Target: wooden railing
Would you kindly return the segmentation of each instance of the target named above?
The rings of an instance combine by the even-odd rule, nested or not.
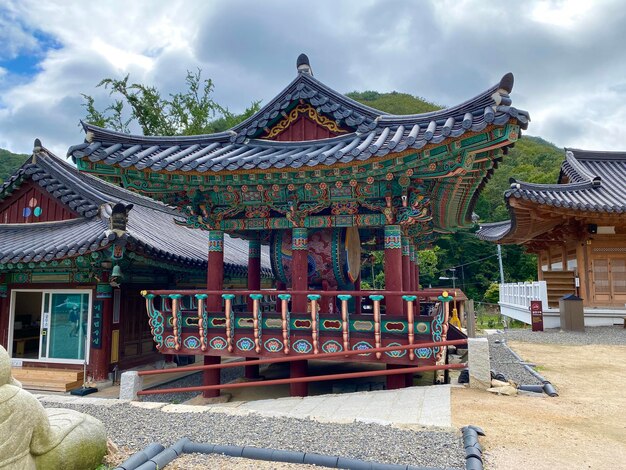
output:
[[[225,354],[262,355],[318,354],[331,352],[378,348],[391,345],[416,345],[416,349],[408,348],[408,360],[413,361],[417,354],[421,360],[426,356],[440,359],[442,351],[437,349],[420,351],[419,344],[428,341],[441,341],[447,338],[450,296],[442,298],[444,291],[435,290],[410,292],[370,291],[309,291],[227,290],[221,291],[175,290],[143,291],[153,336],[159,350],[164,353],[221,355]],[[319,314],[320,299],[329,297],[339,299],[340,312]],[[307,312],[292,313],[289,308],[290,301],[295,295],[306,296]],[[399,312],[384,311],[384,300],[395,296],[402,297],[404,308]],[[366,298],[372,303],[371,314],[356,310],[350,303],[357,297]],[[252,312],[236,312],[233,306],[234,299],[252,299]],[[418,302],[432,302],[433,308],[430,315],[415,315]],[[267,304],[274,305],[276,313],[263,307]],[[399,354],[388,353],[387,359],[396,359]],[[382,352],[375,351],[376,360],[382,359]]]

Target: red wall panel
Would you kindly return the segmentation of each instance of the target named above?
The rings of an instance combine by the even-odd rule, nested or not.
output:
[[[4,224],[21,223],[33,223],[66,220],[72,219],[77,217],[76,213],[53,197],[33,182],[29,181],[23,185],[13,194],[7,199],[0,203],[0,223]]]

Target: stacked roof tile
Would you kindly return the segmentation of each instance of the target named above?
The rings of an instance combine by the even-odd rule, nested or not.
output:
[[[458,137],[468,132],[481,131],[491,124],[502,125],[514,117],[524,130],[529,122],[528,112],[512,107],[509,95],[513,85],[513,76],[507,73],[499,83],[472,99],[455,107],[427,113],[411,115],[390,115],[358,103],[324,85],[308,73],[301,73],[278,95],[253,116],[226,132],[198,136],[162,137],[127,135],[83,123],[86,134],[85,142],[71,147],[67,153],[75,159],[87,159],[92,162],[100,162],[125,168],[148,169],[159,171],[207,172],[329,165],[384,156],[392,152],[398,152],[408,149],[419,149],[431,143],[439,143],[449,137]],[[293,142],[274,141],[258,138],[301,99],[315,107],[318,113],[332,117],[338,124],[354,131],[334,138]]]
[[[72,209],[79,217],[73,220],[25,224],[0,224],[0,263],[7,263],[47,261],[75,256],[100,249],[113,243],[118,236],[109,228],[108,220],[101,209],[104,204],[133,204],[133,208],[129,211],[126,229],[127,246],[134,251],[156,259],[199,269],[206,269],[208,248],[206,234],[175,224],[176,219],[183,220],[183,215],[174,208],[82,173],[46,150],[42,149],[36,151],[31,158],[0,187],[0,201],[10,196],[25,180],[30,179],[58,200]],[[246,241],[232,238],[225,234],[224,251],[224,262],[227,269],[239,271],[246,269],[248,260],[248,245]],[[262,269],[264,275],[271,275],[268,250],[262,250]]]
[[[590,213],[626,214],[626,152],[609,152],[587,151],[575,149],[566,149],[565,160],[562,165],[558,184],[536,184],[512,181],[511,188],[505,192],[505,199],[513,219],[507,221],[490,224],[483,224],[477,234],[479,238],[491,241],[498,241],[513,235],[516,229],[515,220],[515,210],[509,205],[510,199],[519,199],[529,201],[540,206],[569,209]]]

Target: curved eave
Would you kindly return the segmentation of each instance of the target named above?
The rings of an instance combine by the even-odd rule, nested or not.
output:
[[[99,219],[90,219],[81,218],[58,222],[48,222],[33,224],[0,224],[0,264],[15,263],[46,262],[75,257],[103,249],[111,244],[116,237],[112,232],[105,233],[106,227]]]
[[[123,144],[103,141],[93,142],[81,149],[74,148],[70,153],[74,158],[129,169],[163,172],[179,172],[191,174],[213,173],[217,174],[235,171],[302,169],[323,165],[348,164],[406,151],[419,150],[431,145],[435,145],[483,131],[490,125],[503,127],[512,122],[519,124],[519,120],[508,113],[502,112],[488,117],[482,114],[474,117],[469,127],[461,122],[452,122],[448,120],[441,125],[432,120],[426,125],[403,126],[378,128],[367,133],[353,133],[329,139],[295,142],[279,142],[260,139],[251,139],[241,144],[221,143],[214,142],[205,146],[198,141],[187,146],[161,146],[156,140],[142,145],[129,143]]]

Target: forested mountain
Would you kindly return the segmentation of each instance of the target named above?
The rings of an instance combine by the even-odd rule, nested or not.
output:
[[[28,155],[19,154],[15,154],[7,150],[0,149],[0,184],[8,177],[18,168],[21,166],[28,157]]]

